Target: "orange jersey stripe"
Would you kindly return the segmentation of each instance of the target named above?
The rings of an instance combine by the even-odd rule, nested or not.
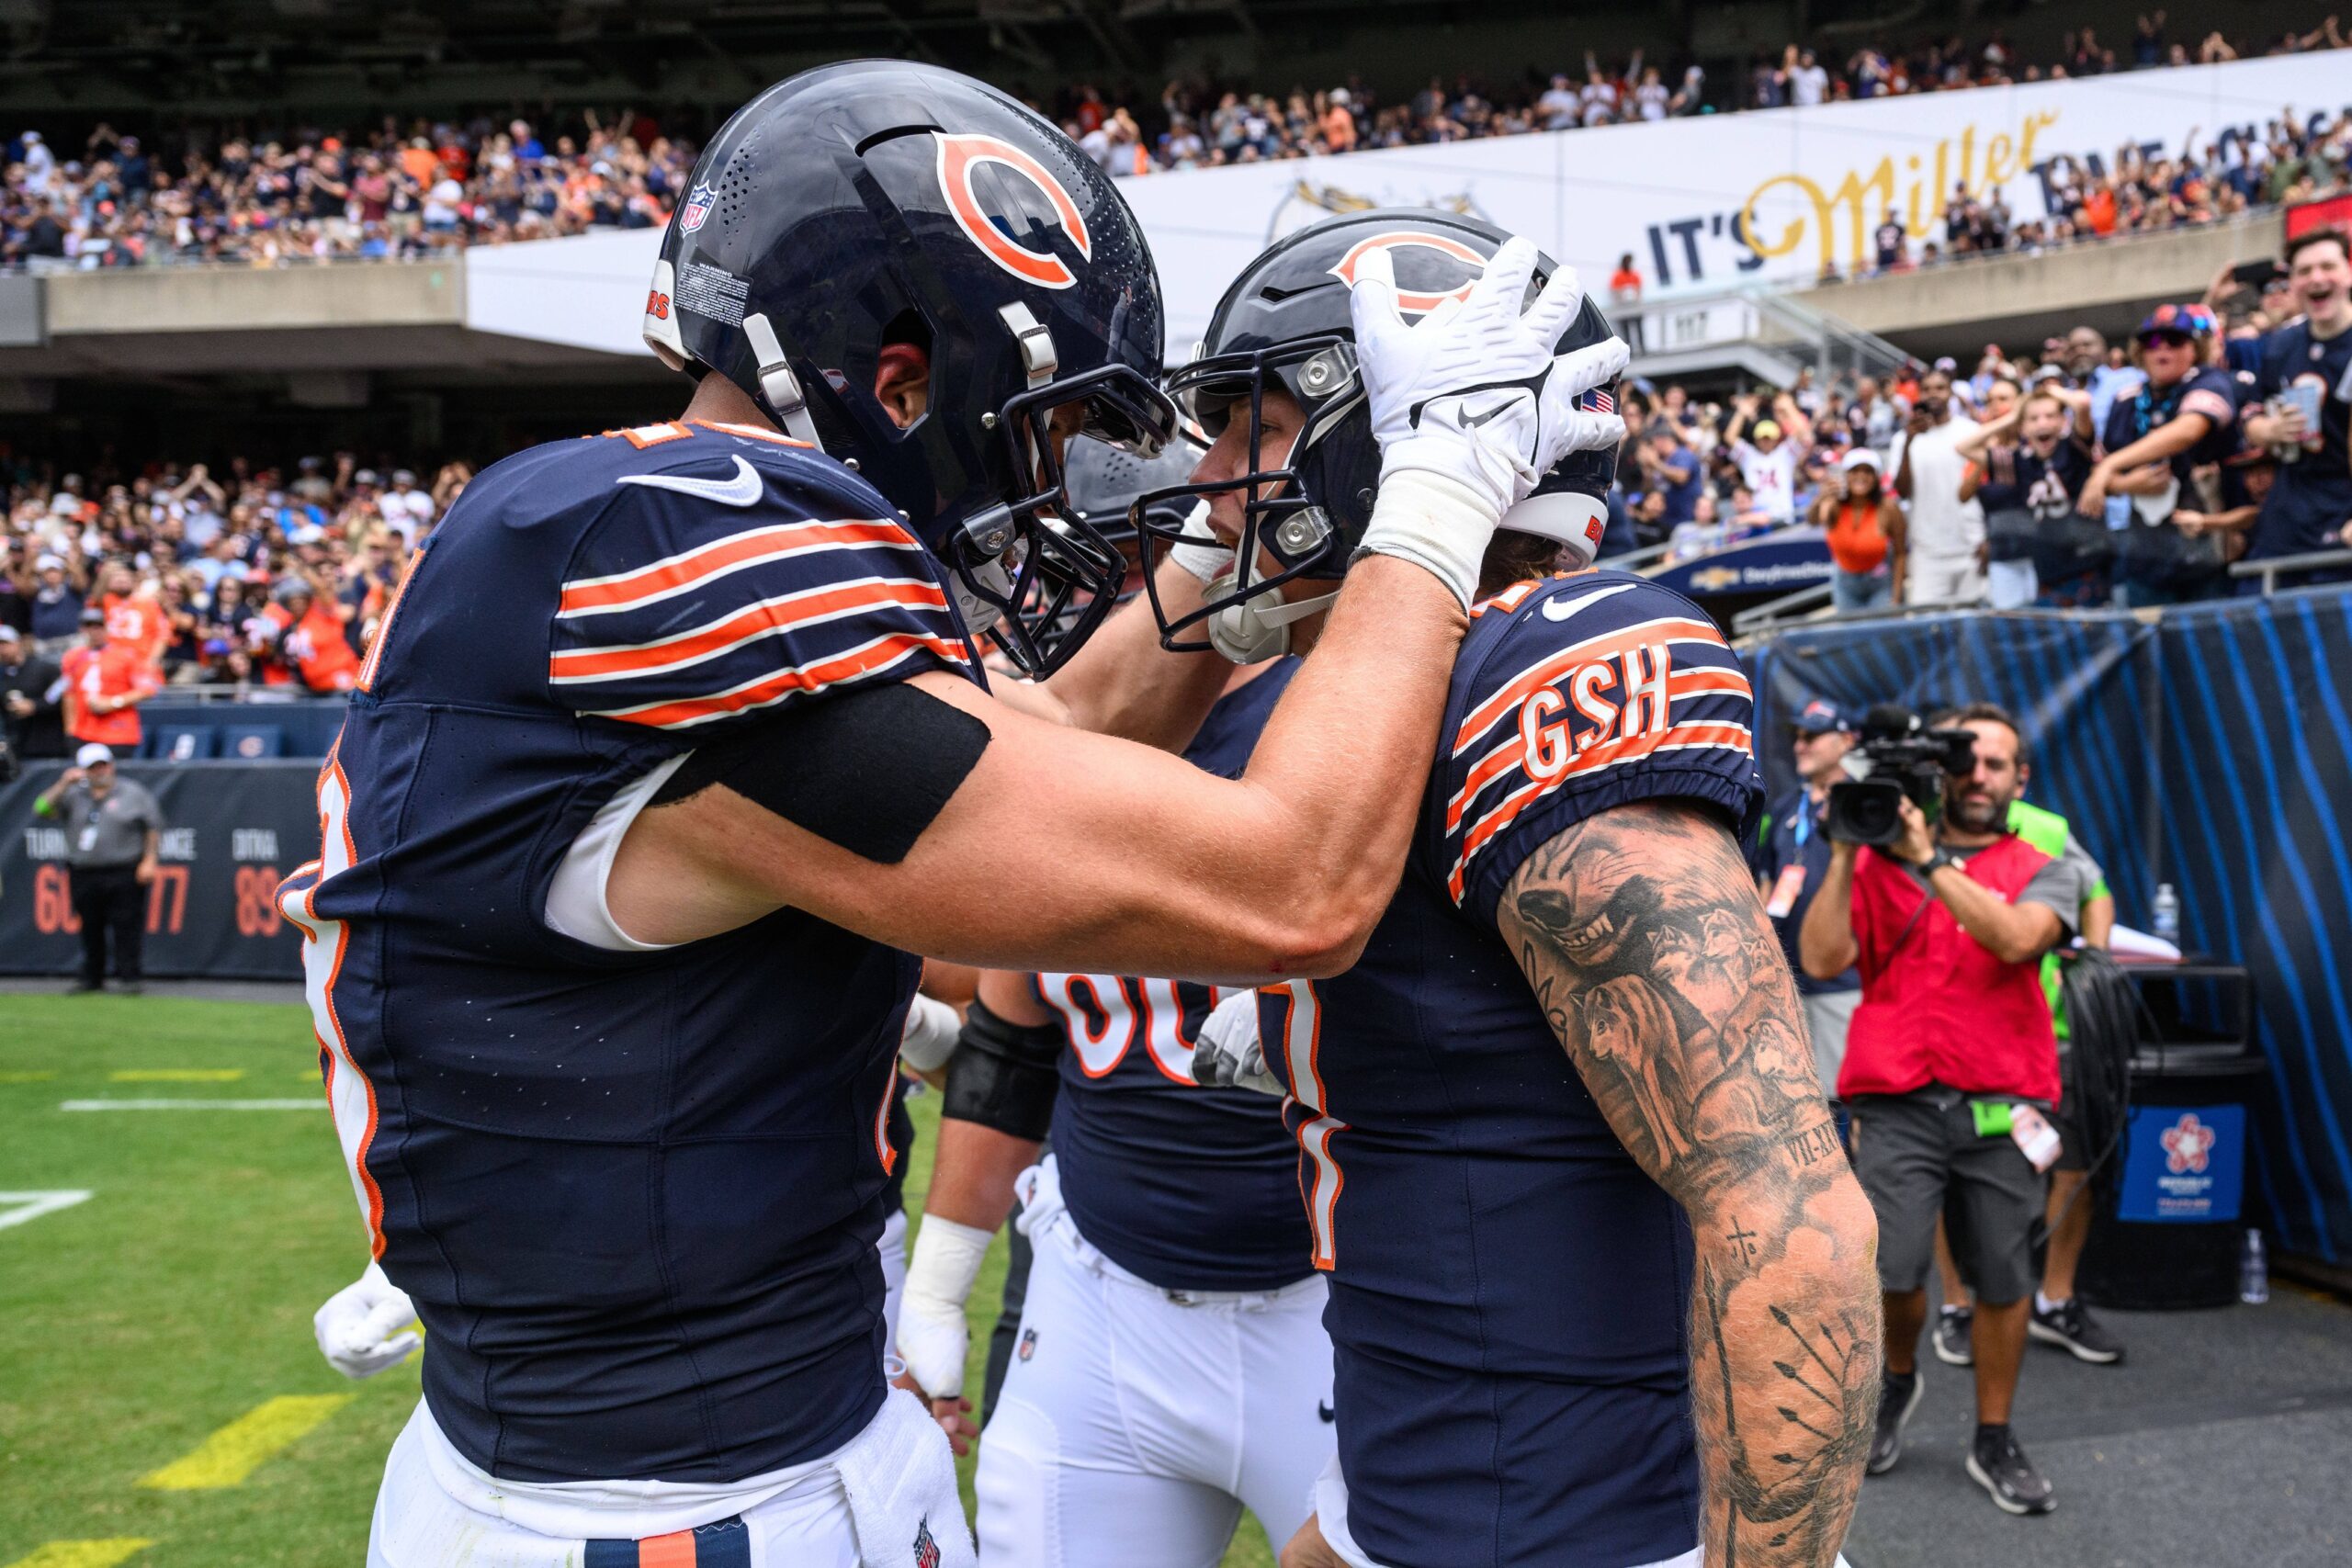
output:
[[[1471,769],[1463,784],[1449,802],[1445,829],[1450,831],[1457,826],[1465,807],[1493,779],[1518,765],[1524,756],[1524,738],[1513,730]],[[1715,694],[1753,695],[1747,679],[1737,671],[1700,666],[1673,671],[1668,679],[1669,701]]]
[[[1555,778],[1531,781],[1510,795],[1470,829],[1447,883],[1457,904],[1462,897],[1468,861],[1531,804],[1563,783],[1624,762],[1641,760],[1659,750],[1704,746],[1728,746],[1748,750],[1751,738],[1746,726],[1718,723],[1690,723],[1639,734],[1593,747]]]
[[[1694,642],[1719,648],[1726,647],[1712,624],[1679,617],[1666,617],[1590,637],[1546,656],[1480,704],[1464,719],[1453,740],[1456,756],[1536,689],[1552,682],[1575,666],[1619,656],[1631,649],[1657,643]]]
[[[696,1555],[694,1532],[688,1530],[642,1539],[637,1542],[639,1568],[695,1568]]]
[[[687,423],[712,431],[775,445],[814,450],[812,444],[787,436],[779,432],[751,425],[697,419]]]
[[[945,610],[945,596],[937,587],[925,581],[887,580],[805,592],[751,605],[713,624],[645,646],[591,649],[555,653],[550,659],[550,678],[559,681],[582,681],[609,676],[636,674],[705,660],[745,642],[841,615],[851,611],[893,604]]]
[[[823,547],[872,546],[920,548],[901,526],[886,519],[799,522],[749,530],[628,572],[566,583],[560,597],[559,616],[619,609],[675,592],[703,579],[797,551]]]
[[[967,662],[962,646],[944,638],[907,635],[885,637],[834,660],[802,669],[787,669],[729,692],[700,698],[676,700],[629,709],[603,711],[600,716],[658,728],[684,727],[781,701],[796,693],[816,691],[883,670],[924,649],[959,664]]]

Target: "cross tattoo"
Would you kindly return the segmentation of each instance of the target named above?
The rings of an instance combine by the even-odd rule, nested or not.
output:
[[[1733,1246],[1739,1249],[1745,1260],[1751,1265],[1755,1262],[1757,1255],[1757,1234],[1745,1229],[1739,1220],[1736,1216],[1734,1230],[1725,1237]]]

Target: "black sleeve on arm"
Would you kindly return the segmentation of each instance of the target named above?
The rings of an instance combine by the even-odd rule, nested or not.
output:
[[[1065,1035],[1057,1023],[1025,1027],[1009,1022],[976,999],[969,1007],[956,1053],[950,1059],[941,1113],[945,1118],[975,1122],[1023,1140],[1041,1141],[1046,1136],[1058,1088],[1058,1059]]]
[[[991,738],[988,727],[977,717],[910,684],[893,682],[824,700],[789,703],[771,718],[695,750],[662,785],[650,803],[657,807],[687,798],[713,784],[723,784],[780,817],[866,860],[887,864],[900,863],[973,769]]]

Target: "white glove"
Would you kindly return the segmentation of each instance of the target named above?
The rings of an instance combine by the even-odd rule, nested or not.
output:
[[[1475,592],[1480,563],[1498,520],[1579,441],[1597,441],[1614,417],[1577,413],[1573,400],[1623,367],[1623,345],[1611,343],[1555,358],[1553,348],[1583,300],[1574,270],[1561,267],[1522,315],[1520,306],[1538,256],[1532,242],[1516,237],[1503,244],[1463,300],[1448,299],[1408,327],[1396,310],[1393,269],[1384,250],[1361,258],[1351,300],[1357,352],[1373,427],[1383,452],[1380,494],[1359,553],[1385,553],[1414,560],[1449,584],[1466,607]],[[1544,396],[1556,373],[1565,382],[1550,399]]]
[[[1236,1087],[1280,1097],[1286,1092],[1282,1083],[1268,1071],[1260,1033],[1259,994],[1247,989],[1224,998],[1204,1021],[1197,1040],[1193,1067],[1195,1081],[1204,1087]]]
[[[910,1067],[921,1073],[933,1072],[945,1064],[954,1052],[960,1037],[961,1021],[953,1007],[918,992],[911,1000],[902,1035],[899,1056]]]
[[[897,1331],[897,1348],[910,1376],[930,1398],[949,1398],[961,1394],[970,1336],[964,1309],[994,1233],[928,1214],[917,1231],[903,1292]]]
[[[1622,339],[1613,337],[1559,356],[1544,381],[1539,402],[1537,467],[1539,473],[1548,473],[1571,453],[1614,448],[1623,442],[1627,429],[1619,414],[1592,412],[1576,407],[1579,397],[1617,378],[1629,364],[1630,350]],[[1550,285],[1557,288],[1565,277],[1574,287],[1574,272],[1564,267]]]
[[[357,1280],[334,1293],[313,1314],[314,1335],[321,1352],[337,1371],[353,1380],[368,1379],[402,1361],[423,1343],[415,1328],[417,1314],[407,1294],[390,1283],[377,1263],[371,1262]]]

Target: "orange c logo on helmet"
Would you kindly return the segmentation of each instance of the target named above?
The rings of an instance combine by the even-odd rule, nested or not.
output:
[[[1081,257],[1091,260],[1091,237],[1078,204],[1057,180],[1031,154],[999,138],[984,134],[954,134],[933,131],[937,146],[937,175],[950,210],[960,229],[993,264],[1022,280],[1042,288],[1058,289],[1074,286],[1077,276],[1058,256],[1024,248],[1010,234],[1015,214],[994,215],[975,189],[974,177],[982,166],[992,164],[1008,168],[1037,188]]]
[[[1482,276],[1487,258],[1458,240],[1427,231],[1403,231],[1374,235],[1353,245],[1329,272],[1352,288],[1361,258],[1373,251],[1413,248],[1431,250],[1468,266],[1471,274],[1457,288],[1442,292],[1412,291],[1400,286],[1396,296],[1398,311],[1406,313],[1427,313],[1447,299],[1464,299],[1477,276]]]

